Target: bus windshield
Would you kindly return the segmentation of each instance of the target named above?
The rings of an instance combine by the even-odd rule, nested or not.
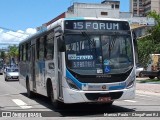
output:
[[[66,50],[66,64],[68,69],[72,70],[72,71],[82,75],[86,75],[107,74],[116,74],[123,73],[129,70],[133,65],[133,55],[132,46],[131,35],[129,34],[118,34],[114,35],[105,33],[106,34],[87,34],[86,32],[82,32],[82,34],[66,34],[65,36]]]

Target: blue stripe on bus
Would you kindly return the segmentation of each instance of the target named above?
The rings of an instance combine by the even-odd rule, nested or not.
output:
[[[64,18],[64,20],[84,20],[84,17],[76,17],[74,18]]]
[[[82,84],[84,83],[79,82],[67,69],[66,72],[66,77],[73,81],[81,90],[82,88]]]
[[[77,80],[67,69],[66,71],[66,77],[73,81],[80,89],[82,89],[82,85],[84,85],[85,87],[86,83],[82,83]],[[110,85],[109,90],[117,90],[124,89],[126,85],[125,83],[120,85],[115,86],[111,86]]]
[[[125,87],[125,85],[120,85],[122,86],[118,85],[120,86],[113,86],[109,87],[109,90],[118,90],[126,88]]]

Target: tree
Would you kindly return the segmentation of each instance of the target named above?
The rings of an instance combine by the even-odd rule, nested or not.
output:
[[[148,62],[149,58],[149,54],[158,53],[160,53],[160,14],[156,13],[156,11],[151,11],[148,15],[148,17],[150,17],[154,18],[156,25],[151,28],[152,29],[148,30],[148,33],[149,35],[143,38],[139,39],[138,40],[138,50],[139,62],[143,64],[145,67]]]
[[[14,46],[9,46],[8,49],[9,47],[8,57],[9,61],[12,59],[10,58],[15,58],[13,59],[17,60],[19,55],[18,48],[15,44]]]
[[[9,55],[12,57],[18,57],[18,48],[15,44],[14,46],[9,46]]]
[[[155,11],[153,11],[149,13],[148,16],[149,17],[155,18],[154,19],[156,24],[153,28],[152,26],[152,29],[149,30],[149,33],[151,33],[151,37],[153,44],[156,44],[160,42],[160,14],[159,14]]]
[[[0,58],[5,59],[5,52],[3,51],[1,51]]]

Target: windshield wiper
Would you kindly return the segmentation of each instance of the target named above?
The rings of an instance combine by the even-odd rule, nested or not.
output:
[[[84,32],[81,32],[83,36],[87,38],[89,45],[89,47],[90,49],[95,47],[94,43],[94,39],[93,38],[93,42],[87,33],[83,31]]]

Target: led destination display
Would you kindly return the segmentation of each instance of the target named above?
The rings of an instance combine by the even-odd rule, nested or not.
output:
[[[69,21],[65,21],[65,29],[81,30],[129,30],[129,23],[124,21],[107,21],[91,20],[81,20],[77,21],[71,20],[67,20]]]

